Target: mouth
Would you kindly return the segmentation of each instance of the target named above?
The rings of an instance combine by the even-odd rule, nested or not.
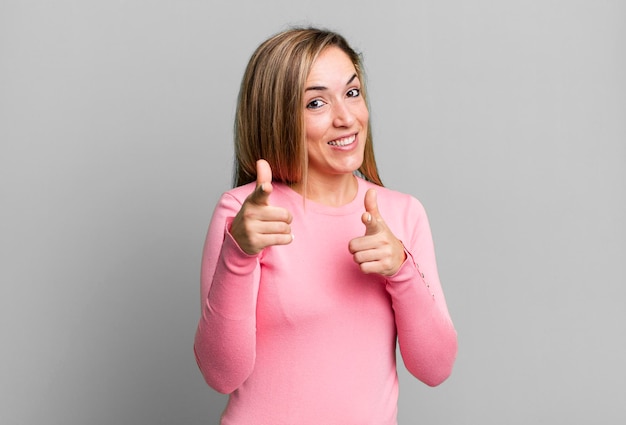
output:
[[[353,135],[346,137],[330,141],[327,144],[331,146],[342,147],[348,146],[352,144],[356,141],[356,134],[353,134]]]

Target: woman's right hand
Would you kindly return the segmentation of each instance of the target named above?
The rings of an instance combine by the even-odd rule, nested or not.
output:
[[[231,223],[230,232],[241,249],[249,255],[256,255],[268,246],[290,244],[293,240],[290,224],[292,220],[292,215],[287,209],[269,205],[269,198],[272,191],[272,172],[268,162],[262,159],[256,162],[257,174],[256,188],[246,199],[241,208]]]

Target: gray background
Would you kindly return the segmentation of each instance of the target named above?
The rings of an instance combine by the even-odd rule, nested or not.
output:
[[[229,187],[232,161],[231,130],[238,85],[247,59],[261,40],[291,24],[317,24],[341,31],[365,55],[377,155],[385,185],[420,197],[430,215],[444,288],[459,335],[460,351],[452,378],[434,390],[409,377],[401,364],[400,424],[616,424],[625,422],[626,296],[626,1],[514,0],[377,2],[333,1],[7,1],[0,2],[0,344],[0,422],[4,424],[215,424],[227,398],[208,389],[194,363],[192,342],[199,311],[199,263],[204,236],[216,198]]]

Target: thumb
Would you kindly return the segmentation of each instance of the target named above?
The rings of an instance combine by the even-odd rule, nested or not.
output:
[[[362,220],[366,227],[366,235],[370,235],[380,232],[381,226],[382,218],[378,209],[377,198],[377,193],[375,189],[369,189],[366,193],[364,199],[365,212],[362,217]]]
[[[269,205],[269,196],[272,191],[272,172],[269,164],[265,159],[261,159],[256,162],[257,179],[256,177],[256,188],[250,198],[250,200],[256,204],[263,205],[261,204]]]

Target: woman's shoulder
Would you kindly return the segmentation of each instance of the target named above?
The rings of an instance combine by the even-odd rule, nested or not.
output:
[[[238,211],[241,207],[246,199],[255,188],[255,182],[243,185],[222,192],[214,208],[214,214],[221,212],[228,215],[231,211]]]
[[[223,192],[221,196],[222,200],[226,199],[239,201],[239,203],[243,203],[248,196],[253,192],[256,186],[256,182],[252,182],[239,186],[235,187]]]
[[[360,179],[361,184],[364,188],[364,192],[370,189],[375,189],[377,193],[377,197],[380,204],[389,204],[394,205],[394,208],[408,208],[423,211],[424,208],[422,204],[414,195],[396,190],[387,187],[381,186],[363,179]]]
[[[256,182],[252,182],[236,187],[232,188],[222,193],[219,200],[218,205],[233,206],[240,206],[245,202],[246,198],[252,194],[256,188]],[[274,181],[272,182],[273,190],[271,196],[272,201],[281,202],[292,192],[284,189],[289,187],[283,183]]]

